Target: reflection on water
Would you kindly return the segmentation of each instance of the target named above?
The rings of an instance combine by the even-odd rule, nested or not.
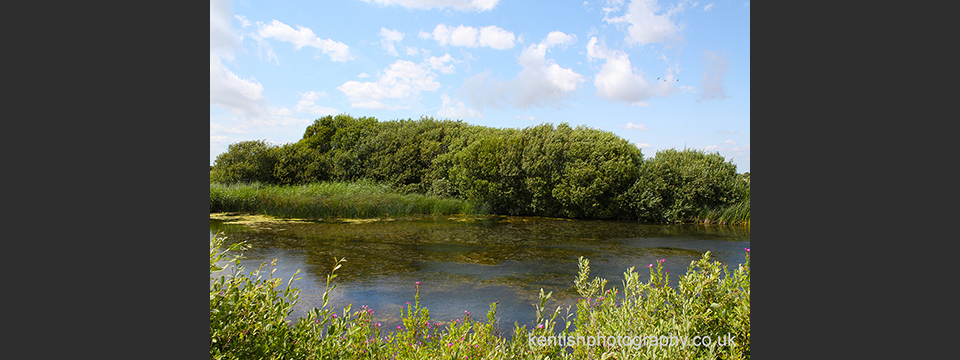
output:
[[[300,289],[300,301],[292,316],[301,316],[308,310],[321,305],[326,276],[334,266],[334,257],[347,259],[335,280],[339,286],[331,294],[329,303],[337,309],[352,303],[354,310],[365,304],[375,310],[375,320],[392,327],[399,324],[399,307],[414,300],[414,283],[420,281],[421,305],[429,309],[433,320],[443,322],[462,317],[466,310],[483,319],[491,303],[499,301],[498,319],[504,331],[512,329],[514,321],[527,326],[535,321],[535,303],[540,288],[555,292],[547,307],[573,304],[578,296],[573,286],[579,255],[591,260],[591,277],[607,278],[610,286],[622,287],[623,271],[634,266],[645,281],[646,267],[657,259],[666,259],[664,266],[674,278],[685,273],[688,265],[707,251],[731,269],[744,261],[744,248],[749,246],[749,228],[712,225],[656,225],[622,221],[594,221],[525,217],[455,217],[443,216],[364,222],[268,222],[237,224],[211,219],[209,233],[224,232],[228,244],[244,240],[253,247],[246,251],[243,266],[249,270],[278,258],[276,276],[288,279],[299,268],[302,279],[292,283]]]

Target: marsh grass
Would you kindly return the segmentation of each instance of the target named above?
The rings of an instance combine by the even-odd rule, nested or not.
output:
[[[732,272],[718,262],[711,262],[709,252],[690,264],[685,275],[673,279],[662,267],[663,259],[648,265],[650,276],[647,282],[640,281],[639,274],[631,267],[624,273],[623,288],[607,288],[607,279],[590,278],[589,260],[580,257],[579,272],[574,282],[580,297],[572,314],[567,307],[565,316],[559,318],[562,308],[547,308],[551,294],[540,290],[538,303],[534,304],[537,316],[535,326],[514,324],[514,335],[510,340],[503,337],[496,319],[497,303],[492,303],[485,320],[466,312],[463,317],[442,322],[431,318],[429,310],[420,305],[420,283],[412,284],[416,289],[415,301],[400,307],[401,325],[394,329],[383,328],[372,319],[373,309],[362,307],[354,312],[348,304],[340,312],[328,306],[328,295],[335,287],[336,272],[346,260],[337,258],[327,279],[322,306],[293,321],[287,319],[298,300],[299,290],[291,285],[296,275],[286,282],[273,277],[273,263],[267,279],[260,274],[263,266],[246,275],[237,259],[225,253],[244,249],[242,242],[222,251],[224,240],[220,233],[211,240],[210,341],[211,359],[523,359],[750,359],[750,254],[746,248],[746,260]],[[680,337],[710,336],[714,340],[709,346],[649,344],[651,336],[662,340],[671,336]],[[578,339],[573,343],[545,345],[542,339],[552,338]],[[623,345],[626,340],[644,336],[646,344]],[[586,337],[608,337],[605,343],[590,344]],[[224,276],[224,262],[234,265]],[[623,338],[610,344],[614,336]],[[732,341],[719,341],[724,335]]]
[[[696,222],[701,223],[712,223],[732,225],[737,225],[750,226],[750,199],[749,192],[746,198],[735,204],[729,206],[716,208],[706,209],[700,212],[697,217]]]
[[[270,215],[287,218],[311,218],[315,219],[336,218],[368,218],[416,215],[443,215],[460,214],[477,215],[486,213],[486,208],[478,203],[464,200],[417,194],[402,194],[385,185],[367,181],[357,182],[325,182],[302,185],[269,185],[260,183],[242,184],[225,184],[210,182],[210,212],[238,212]]]

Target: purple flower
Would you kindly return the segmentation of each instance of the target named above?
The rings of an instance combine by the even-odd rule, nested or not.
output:
[[[336,314],[332,314],[332,318],[336,319],[337,317],[337,315]]]
[[[377,322],[376,325],[378,327],[382,326],[381,325],[381,323]]]

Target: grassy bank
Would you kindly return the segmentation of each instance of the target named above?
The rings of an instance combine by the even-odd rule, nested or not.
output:
[[[607,287],[607,280],[590,277],[589,261],[580,257],[579,273],[574,282],[581,297],[576,304],[565,309],[546,305],[552,295],[541,290],[536,308],[537,319],[534,324],[514,325],[514,337],[506,339],[496,319],[497,303],[492,303],[486,317],[465,312],[462,318],[443,321],[432,319],[427,308],[420,307],[419,282],[411,285],[416,290],[413,301],[399,308],[402,325],[394,329],[384,328],[372,318],[375,310],[364,307],[353,309],[349,305],[339,311],[328,306],[329,293],[335,288],[335,271],[344,265],[344,259],[337,260],[328,276],[321,307],[294,321],[287,320],[298,298],[299,290],[292,286],[295,275],[284,285],[282,279],[260,276],[260,268],[247,275],[239,266],[239,261],[229,261],[227,251],[221,251],[223,237],[217,236],[211,241],[210,262],[210,359],[517,359],[750,359],[750,256],[747,248],[745,262],[731,271],[718,262],[709,262],[709,252],[689,265],[686,275],[671,278],[662,268],[663,259],[647,266],[650,280],[643,282],[633,268],[626,270],[621,289]],[[242,250],[243,244],[234,244],[229,251]],[[221,265],[231,264],[226,277]]]
[[[363,218],[420,215],[483,214],[486,210],[477,203],[464,200],[417,194],[401,194],[384,185],[363,181],[357,182],[322,182],[303,185],[227,184],[210,182],[210,212],[242,212],[292,218]]]

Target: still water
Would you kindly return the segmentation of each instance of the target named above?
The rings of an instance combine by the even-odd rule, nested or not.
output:
[[[334,282],[339,285],[330,295],[330,304],[337,310],[350,303],[355,311],[365,305],[375,310],[374,319],[389,328],[398,326],[400,306],[414,301],[415,282],[420,281],[421,306],[428,308],[433,321],[444,322],[463,317],[467,310],[475,319],[484,319],[491,303],[500,301],[497,319],[503,331],[510,333],[515,321],[530,328],[536,318],[535,307],[540,289],[554,292],[547,309],[574,304],[578,297],[573,282],[578,271],[577,260],[581,255],[590,260],[591,276],[609,279],[608,287],[622,288],[623,272],[634,266],[644,282],[648,279],[646,265],[665,258],[664,267],[671,273],[671,284],[706,251],[731,270],[744,261],[744,248],[750,247],[750,228],[695,224],[673,225],[645,224],[629,221],[576,220],[532,217],[493,216],[479,217],[441,216],[359,222],[339,221],[304,222],[278,221],[244,223],[210,218],[210,237],[219,231],[227,236],[227,244],[245,240],[251,246],[241,263],[248,271],[277,259],[275,276],[288,280],[298,268],[301,272],[293,285],[301,290],[298,303],[290,317],[300,317],[310,309],[321,306],[326,277],[334,265],[334,257],[347,259]]]

